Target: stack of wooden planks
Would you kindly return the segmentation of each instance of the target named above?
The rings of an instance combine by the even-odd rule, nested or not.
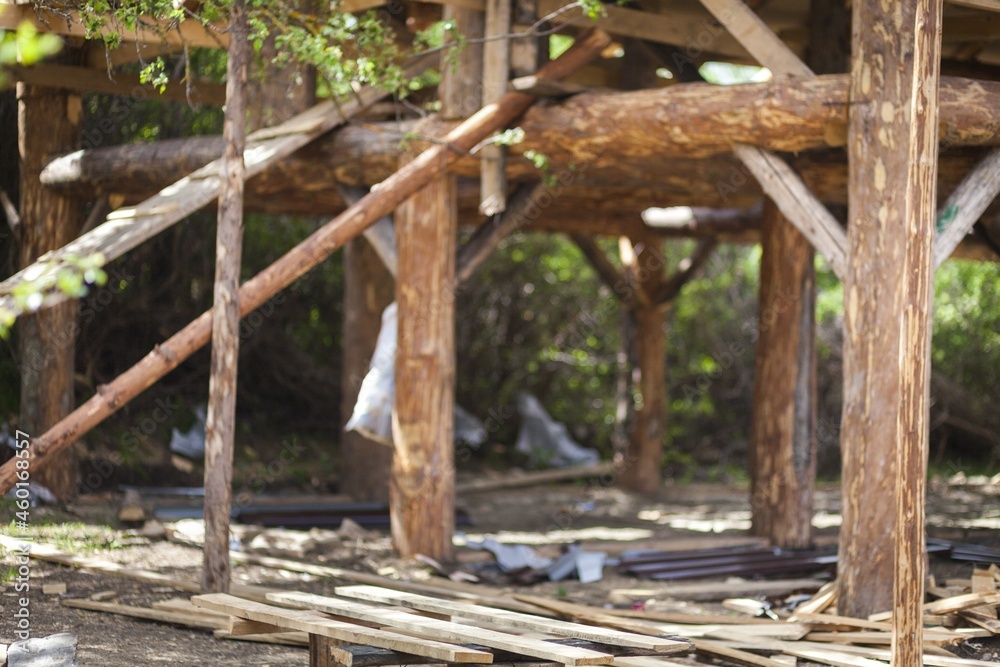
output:
[[[326,597],[259,586],[233,585],[233,595],[203,595],[157,602],[147,608],[107,602],[109,591],[95,593],[90,600],[63,598],[66,606],[212,630],[219,637],[309,646],[313,657],[341,667],[382,667],[401,664],[486,663],[527,667],[608,664],[618,667],[675,667],[719,660],[751,667],[789,667],[797,659],[838,667],[884,667],[889,659],[891,611],[861,619],[838,616],[833,584],[828,584],[791,612],[750,599],[725,601],[725,606],[736,613],[686,613],[599,607],[444,580],[417,583],[281,559],[253,559],[257,564],[355,583],[335,588],[335,596]],[[974,570],[971,577],[930,583],[924,611],[924,664],[940,667],[989,667],[997,663],[959,658],[952,651],[963,642],[1000,635],[1000,566]],[[198,583],[89,558],[63,554],[50,545],[35,543],[32,558],[99,571],[194,593]],[[775,619],[757,616],[765,610]]]

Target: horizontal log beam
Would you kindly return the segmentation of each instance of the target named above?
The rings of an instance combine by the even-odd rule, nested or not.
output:
[[[6,70],[14,80],[37,85],[74,91],[137,96],[188,103],[222,106],[225,102],[226,93],[224,85],[207,82],[182,83],[174,80],[170,81],[161,93],[153,85],[142,83],[138,75],[120,72],[111,74],[105,69],[100,69],[48,64],[38,64],[31,66],[14,65]]]
[[[669,176],[689,172],[676,191],[684,196],[694,195],[693,205],[711,204],[744,187],[736,175],[732,184],[723,172],[738,163],[715,162],[699,169],[695,159],[730,155],[732,142],[748,143],[774,152],[794,153],[842,144],[847,116],[847,75],[827,75],[808,80],[792,80],[724,87],[701,84],[683,84],[661,89],[609,94],[583,93],[562,103],[529,111],[519,123],[526,133],[524,142],[512,147],[508,176],[512,180],[537,175],[529,161],[515,158],[530,149],[546,154],[556,170],[576,165],[569,177],[574,183],[606,182],[669,190]],[[415,132],[428,137],[443,137],[454,124],[431,119],[422,123],[383,124],[375,131],[354,127],[319,139],[297,156],[258,177],[258,189],[274,195],[268,184],[293,181],[301,191],[287,202],[318,196],[331,176],[343,183],[374,185],[394,171],[405,134]],[[189,139],[182,142],[123,148],[110,153],[89,151],[62,158],[49,165],[41,176],[46,185],[82,192],[167,184],[166,172],[186,174],[220,154],[218,139]],[[1000,146],[1000,124],[994,110],[1000,107],[1000,83],[945,78],[941,90],[942,145],[948,149],[945,159],[959,146]],[[453,170],[460,175],[479,176],[479,162],[473,157],[458,160]],[[691,186],[695,179],[702,181],[699,189]]]

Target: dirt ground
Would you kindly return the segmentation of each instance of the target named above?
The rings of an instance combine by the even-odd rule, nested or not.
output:
[[[458,537],[473,540],[489,535],[505,542],[530,544],[546,554],[555,554],[562,543],[581,542],[586,549],[617,555],[626,549],[648,548],[690,549],[751,542],[747,534],[749,519],[745,490],[720,486],[667,487],[658,496],[635,496],[602,485],[571,484],[475,494],[460,499],[459,505],[473,521]],[[31,636],[68,632],[78,635],[78,664],[117,667],[154,664],[231,666],[309,664],[306,649],[218,639],[209,631],[62,607],[60,597],[87,598],[97,592],[114,591],[111,602],[143,606],[185,594],[165,587],[135,582],[124,578],[33,562],[31,572]],[[1000,477],[932,483],[929,501],[929,533],[937,537],[1000,547]],[[670,585],[623,576],[608,567],[601,582],[583,585],[577,581],[549,582],[520,589],[590,604],[627,604],[630,596],[640,595],[648,609],[718,612],[719,605],[674,598]],[[366,537],[312,542],[305,554],[310,561],[389,576],[429,578],[429,568],[394,559],[388,537],[374,532]],[[200,579],[200,550],[160,539],[137,538],[121,532],[117,539],[130,545],[91,555],[134,568],[150,569],[179,578]],[[343,582],[255,566],[235,565],[233,581],[327,594]],[[817,542],[835,543],[838,522],[839,494],[834,486],[820,488],[817,499]],[[13,611],[18,597],[9,580],[0,594],[0,642],[9,643],[14,635]],[[72,508],[79,520],[98,522],[114,513],[115,506],[97,498]],[[931,569],[939,579],[970,576],[973,565],[934,558]],[[985,639],[964,646],[962,655],[1000,661],[1000,643]],[[459,547],[459,561],[469,568],[486,557],[483,552]],[[68,591],[64,596],[41,594],[42,584],[65,583]],[[13,562],[10,553],[4,555],[4,570]],[[47,510],[37,508],[34,517],[43,517]],[[644,589],[644,593],[626,593],[630,589]],[[7,526],[11,517],[0,517]]]

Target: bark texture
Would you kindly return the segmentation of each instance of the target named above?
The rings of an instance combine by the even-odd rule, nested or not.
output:
[[[224,176],[219,197],[216,250],[216,266],[212,314],[212,348],[205,446],[204,507],[205,535],[202,589],[207,592],[229,592],[231,570],[229,550],[232,473],[235,432],[240,319],[239,284],[242,250],[247,98],[246,93],[248,66],[248,23],[243,0],[235,0],[230,7],[230,41],[227,70],[227,95],[224,124],[226,143],[223,165]]]
[[[851,107],[848,150],[850,159],[849,258],[845,282],[844,405],[841,436],[843,455],[843,513],[838,580],[838,607],[841,614],[860,617],[895,607],[897,617],[912,620],[913,603],[918,597],[917,626],[923,593],[923,558],[916,555],[923,549],[922,470],[926,454],[927,366],[927,315],[930,308],[929,262],[933,231],[937,153],[937,73],[940,39],[940,2],[923,1],[886,5],[875,0],[854,2]],[[920,643],[911,636],[900,638],[918,657],[894,655],[894,665],[919,664]],[[899,530],[899,544],[905,548],[894,558],[894,530]],[[896,498],[896,480],[902,475],[903,498]],[[897,581],[897,598],[893,596],[893,581]]]
[[[70,196],[50,193],[40,182],[39,175],[47,160],[54,155],[74,149],[79,142],[82,111],[81,97],[77,94],[25,84],[18,84],[18,143],[20,158],[20,235],[19,262],[21,267],[28,266],[44,253],[61,247],[76,237],[83,221],[80,201]],[[78,302],[73,300],[46,310],[20,318],[18,324],[21,382],[21,406],[18,428],[33,437],[38,437],[72,411],[74,404],[74,373]],[[71,450],[53,466],[31,471],[31,481],[46,487],[60,499],[67,500],[75,494],[79,475],[77,458]]]
[[[785,548],[805,548],[811,544],[814,483],[816,467],[815,390],[816,371],[815,342],[815,277],[812,248],[803,235],[783,216],[771,200],[766,199],[762,216],[761,241],[762,248],[754,394],[750,452],[752,528],[754,534],[768,538],[772,544]]]
[[[443,172],[399,208],[396,215],[398,246],[397,298],[399,327],[396,366],[396,395],[393,416],[394,458],[390,497],[391,532],[396,549],[403,558],[422,554],[445,562],[453,557],[452,535],[454,527],[454,391],[455,373],[454,324],[455,250],[457,231],[454,178]]]

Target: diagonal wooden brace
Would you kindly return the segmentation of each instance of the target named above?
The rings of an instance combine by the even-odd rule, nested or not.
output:
[[[734,152],[760,183],[762,188],[774,201],[782,212],[802,233],[823,256],[836,275],[843,281],[846,264],[847,235],[843,228],[789,166],[774,154],[760,148],[744,144],[734,144]]]

